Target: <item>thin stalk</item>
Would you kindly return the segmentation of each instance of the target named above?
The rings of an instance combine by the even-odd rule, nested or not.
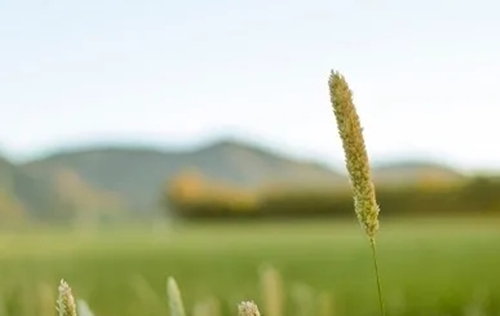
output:
[[[330,97],[337,125],[338,132],[344,149],[346,167],[349,174],[349,178],[353,193],[354,203],[354,208],[359,221],[362,225],[370,241],[371,245],[378,290],[379,300],[382,316],[385,316],[385,312],[380,281],[375,242],[375,237],[379,227],[378,215],[380,210],[376,200],[375,188],[371,178],[371,172],[369,160],[364,140],[362,127],[353,100],[351,91],[344,77],[339,72],[331,71],[329,82]]]
[[[377,255],[376,248],[375,240],[374,239],[370,239],[370,243],[372,251],[372,255],[374,267],[376,278],[378,293],[378,297],[382,316],[386,316],[384,302],[382,292],[380,277],[380,273],[379,272]]]

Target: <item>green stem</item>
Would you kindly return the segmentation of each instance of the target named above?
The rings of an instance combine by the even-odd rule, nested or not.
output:
[[[371,248],[372,250],[372,254],[375,272],[377,284],[378,293],[378,297],[382,316],[386,316],[381,286],[380,277],[377,259],[377,255],[375,241],[374,239],[370,239]]]

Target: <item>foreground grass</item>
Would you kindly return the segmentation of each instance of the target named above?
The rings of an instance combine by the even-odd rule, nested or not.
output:
[[[72,285],[75,295],[86,300],[97,316],[114,315],[168,315],[168,308],[165,297],[165,280],[171,274],[178,280],[189,314],[196,300],[212,296],[220,298],[222,313],[236,315],[236,302],[248,299],[260,300],[258,269],[262,263],[271,263],[282,273],[287,291],[287,315],[301,316],[302,311],[293,304],[294,290],[305,289],[312,295],[327,291],[333,298],[335,315],[372,315],[378,313],[371,261],[366,240],[356,223],[268,223],[193,225],[180,225],[153,230],[135,228],[92,233],[78,232],[25,232],[21,234],[0,234],[0,315],[41,315],[44,308],[49,316],[53,306],[45,302],[55,293],[58,282],[63,277]],[[383,278],[389,315],[488,315],[500,315],[500,220],[437,220],[429,221],[385,222],[378,238],[380,267]]]

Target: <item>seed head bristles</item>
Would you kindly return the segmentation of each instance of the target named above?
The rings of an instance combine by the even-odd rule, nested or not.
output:
[[[60,316],[77,316],[75,300],[72,294],[71,288],[64,279],[62,279],[58,288],[58,292],[59,292],[58,296],[56,309],[59,315]]]
[[[361,124],[359,118],[352,100],[352,93],[344,77],[337,72],[331,71],[329,82],[330,97],[336,119],[338,131],[342,142],[345,155],[345,161],[353,193],[355,211],[360,222],[364,227],[366,233],[373,244],[375,241],[375,236],[378,230],[379,225],[378,220],[379,208],[376,201],[375,189],[371,179],[369,161],[363,137]]]
[[[238,309],[238,316],[260,316],[260,312],[257,305],[252,301],[244,301],[239,304]]]
[[[185,311],[180,291],[178,286],[177,283],[173,277],[169,277],[167,283],[167,292],[169,300],[170,314],[170,316],[185,316]]]
[[[339,73],[332,70],[328,81],[331,102],[336,119],[338,131],[343,145],[346,167],[348,171],[354,199],[354,207],[359,221],[364,228],[370,242],[378,292],[379,301],[382,315],[385,315],[385,309],[382,294],[380,278],[377,260],[375,237],[379,227],[378,216],[380,211],[376,201],[375,188],[371,178],[369,161],[363,137],[361,124],[352,99],[352,93],[344,77]]]

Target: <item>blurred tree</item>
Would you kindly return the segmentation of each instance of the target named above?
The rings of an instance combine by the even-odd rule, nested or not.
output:
[[[202,174],[194,169],[189,169],[184,171],[173,177],[167,188],[167,196],[171,199],[178,201],[187,200],[192,200],[198,198],[200,198],[203,193],[204,185],[204,179]]]
[[[257,196],[253,190],[240,188],[233,184],[220,181],[209,180],[203,177],[203,175],[194,168],[190,168],[176,175],[171,181],[166,183],[164,190],[161,197],[161,202],[164,208],[167,209],[170,215],[189,216],[233,216],[236,214],[248,214],[255,213],[259,200]]]

